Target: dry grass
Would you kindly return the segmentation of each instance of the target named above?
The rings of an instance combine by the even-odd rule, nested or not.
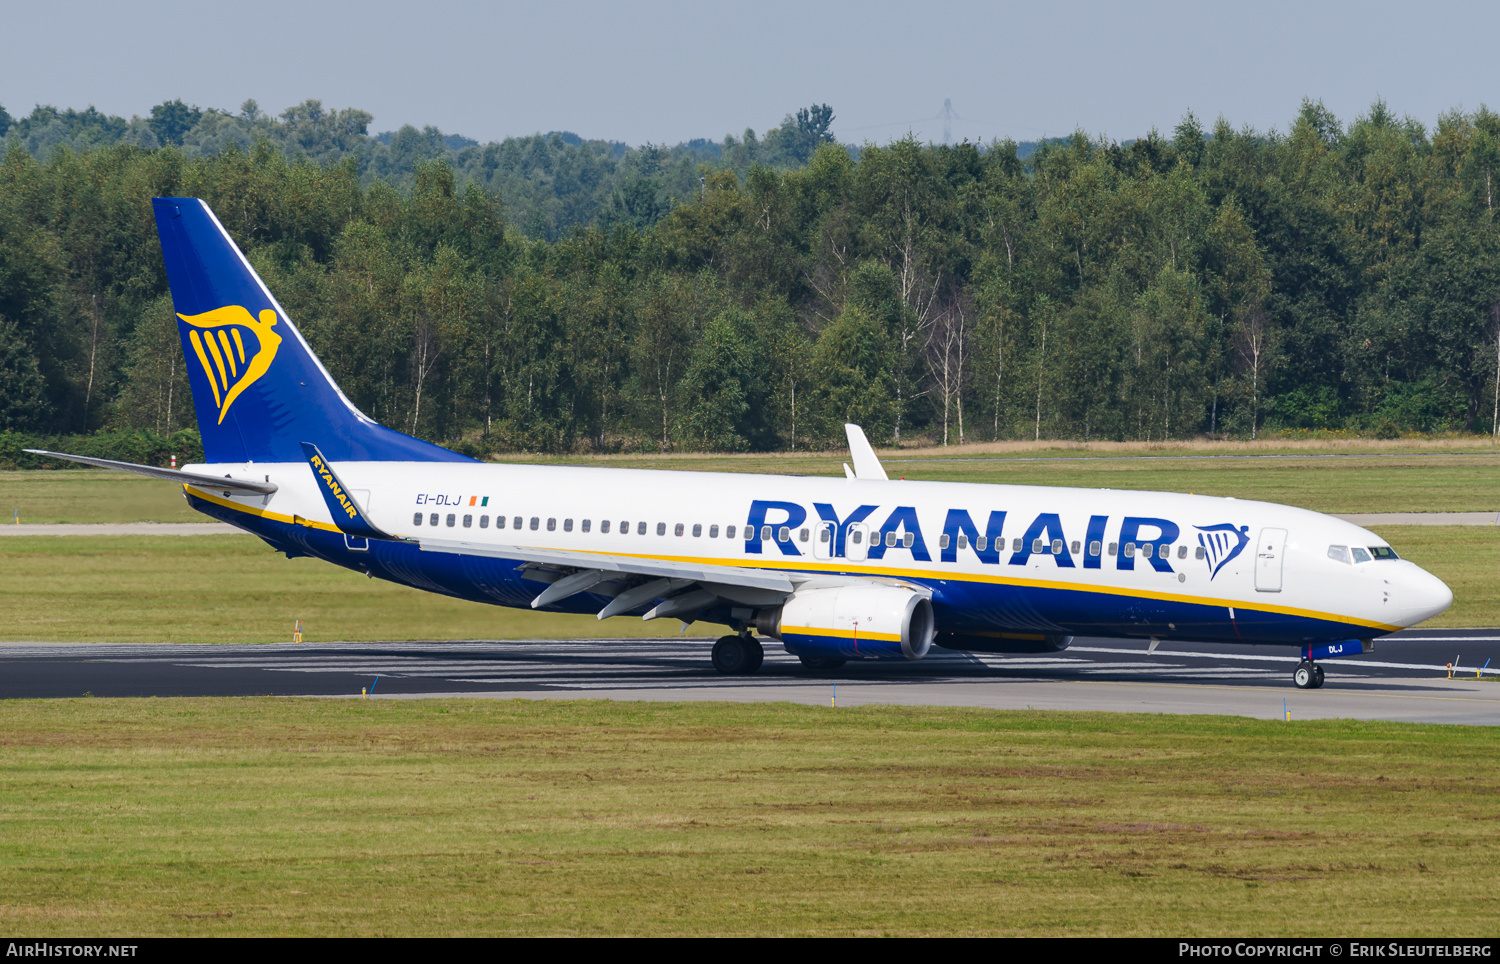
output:
[[[979,710],[497,701],[86,700],[0,703],[0,821],[0,927],[33,935],[853,934],[1170,935],[1490,935],[1500,926],[1500,780],[1495,729],[1328,721],[1290,724],[1206,717],[996,712]]]

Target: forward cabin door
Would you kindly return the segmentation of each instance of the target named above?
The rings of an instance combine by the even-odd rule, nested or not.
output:
[[[1283,557],[1288,531],[1280,528],[1265,528],[1261,530],[1257,546],[1257,554],[1255,576],[1255,587],[1257,591],[1268,592],[1280,592],[1282,588]]]

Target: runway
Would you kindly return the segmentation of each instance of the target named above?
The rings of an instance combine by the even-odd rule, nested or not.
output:
[[[809,673],[770,640],[761,672],[751,677],[722,677],[708,666],[709,639],[320,643],[243,646],[209,645],[0,644],[0,698],[236,696],[314,696],[358,698],[364,688],[380,699],[455,696],[576,699],[785,701],[821,705],[889,704],[1239,715],[1264,719],[1340,718],[1487,725],[1500,722],[1500,630],[1408,631],[1377,642],[1375,654],[1324,662],[1328,683],[1320,690],[1298,691],[1289,680],[1297,657],[1278,648],[1167,643],[1152,654],[1135,641],[1081,639],[1063,653],[1039,655],[971,655],[938,650],[922,661],[852,663],[835,672]],[[1445,665],[1458,658],[1457,678],[1448,680]],[[1473,677],[1487,660],[1493,660],[1485,681]]]

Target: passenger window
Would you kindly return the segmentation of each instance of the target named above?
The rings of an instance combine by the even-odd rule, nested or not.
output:
[[[1149,543],[1140,546],[1140,552],[1143,558],[1150,559],[1153,554],[1153,545]]]
[[[1063,553],[1063,540],[1059,539],[1054,539],[1051,548],[1053,554],[1060,555]]]
[[[939,536],[938,544],[940,549],[945,549],[949,548],[950,540],[948,533],[944,533]],[[964,537],[962,533],[959,536],[959,546],[962,547]]]
[[[1353,559],[1356,564],[1364,563],[1371,560],[1371,555],[1363,548],[1355,546],[1352,550]]]
[[[606,519],[601,521],[600,531],[604,534],[609,534],[611,527],[611,521]]]
[[[1070,549],[1071,553],[1076,554],[1080,552],[1081,547],[1081,543],[1075,540],[1071,544]]]
[[[1041,553],[1043,550],[1043,544],[1041,539],[1037,538],[1033,540],[1032,549],[1031,548],[1032,553]]]
[[[719,534],[719,526],[715,524],[710,526],[709,531],[709,538],[714,539],[718,538]]]
[[[418,512],[414,514],[414,518],[413,523],[416,526],[420,526],[422,523],[422,513]]]
[[[489,515],[481,515],[479,521],[479,526],[482,530],[488,528],[490,519]]]
[[[703,527],[701,524],[694,524],[692,530],[692,536],[699,539],[702,535]]]
[[[674,535],[681,538],[685,532],[685,526],[681,523],[676,523],[674,529]],[[659,533],[660,535],[660,528]]]
[[[1195,548],[1195,559],[1202,560],[1206,558],[1206,550],[1202,545]]]
[[[772,537],[772,530],[771,526],[767,525],[762,527],[760,537],[761,541],[770,541]]]
[[[664,536],[666,532],[666,524],[663,522],[658,522],[656,530],[656,534],[659,536]]]
[[[456,523],[456,516],[453,512],[446,515],[446,525],[449,527],[454,527]]]
[[[518,516],[513,518],[513,528],[519,530],[523,528],[523,517]]]
[[[905,548],[911,549],[914,545],[915,537],[914,533],[908,532],[903,535],[902,544]]]
[[[831,541],[831,530],[825,526],[819,528],[819,542],[826,544]]]
[[[975,547],[977,551],[985,551],[988,547],[988,540],[986,536],[978,536],[975,540]],[[996,539],[996,550],[999,551],[1003,546],[1003,540]]]
[[[1020,537],[1013,540],[1013,552],[1021,552],[1023,548],[1023,541]]]
[[[563,524],[563,532],[571,532],[573,528],[573,519],[569,518],[565,518]]]
[[[647,523],[643,521],[638,522],[636,531],[638,535],[647,535]]]
[[[1089,545],[1088,555],[1095,557],[1098,557],[1101,553],[1102,546],[1100,541],[1091,541]]]
[[[851,534],[853,543],[857,545],[863,543],[863,530],[854,529]]]
[[[1124,547],[1124,554],[1127,558],[1131,558],[1135,557],[1136,547],[1134,543],[1126,543]]]
[[[809,541],[810,535],[810,530],[807,528],[801,528],[799,535],[799,541],[805,543]]]
[[[735,538],[736,530],[736,526],[732,525],[726,527],[726,538],[731,540]]]
[[[894,532],[887,532],[885,537],[886,547],[895,547],[897,544],[897,534]]]
[[[472,527],[473,518],[472,514],[465,514],[463,518],[463,525],[466,529]]]
[[[1108,549],[1108,553],[1113,556],[1117,553],[1118,547],[1118,543],[1110,543]]]
[[[790,541],[791,536],[789,528],[785,526],[779,528],[777,541],[784,543]]]
[[[540,520],[539,517],[532,517],[529,524],[529,528],[534,531],[539,529]]]
[[[962,549],[967,548],[968,544],[967,536],[964,532],[957,535],[957,548]],[[948,544],[946,540],[946,533],[941,544],[941,548],[947,548]]]
[[[582,519],[580,528],[582,533],[588,533],[591,529],[591,520],[587,519]]]
[[[506,529],[506,518],[502,515],[497,515],[495,519],[495,527],[498,529]]]
[[[429,519],[429,524],[432,526],[439,526],[439,513],[431,513]]]
[[[546,527],[547,531],[555,531],[557,527],[557,522],[556,518],[548,518]]]
[[[1187,554],[1188,545],[1184,544],[1178,547],[1177,555],[1179,559],[1185,559]]]

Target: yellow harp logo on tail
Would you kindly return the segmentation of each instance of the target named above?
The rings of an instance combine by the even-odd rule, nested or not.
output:
[[[262,309],[257,320],[242,306],[230,305],[197,315],[176,315],[189,326],[188,340],[208,379],[219,411],[218,424],[222,423],[232,403],[247,388],[266,373],[274,359],[282,339],[273,329],[278,320],[274,310]],[[253,338],[253,344],[247,345],[247,334]]]

